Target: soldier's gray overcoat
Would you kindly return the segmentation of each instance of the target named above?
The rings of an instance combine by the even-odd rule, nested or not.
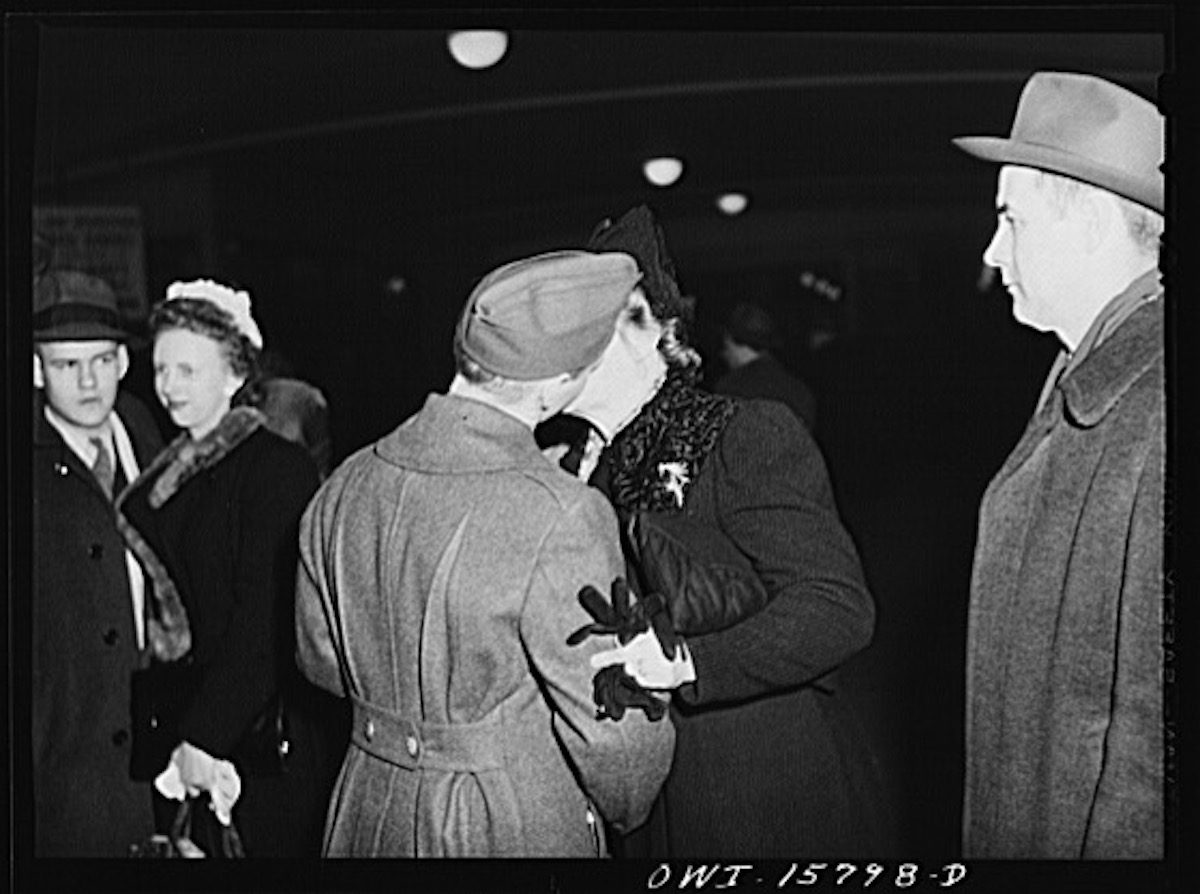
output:
[[[607,852],[597,812],[621,829],[641,824],[669,768],[675,736],[668,720],[651,723],[638,711],[619,721],[596,719],[589,656],[616,643],[612,636],[594,637],[575,647],[565,645],[569,633],[592,620],[576,600],[579,589],[589,583],[607,595],[612,579],[623,572],[615,516],[602,495],[560,470],[540,453],[530,430],[515,418],[477,401],[436,394],[400,428],[346,460],[319,491],[302,520],[297,596],[298,660],[314,683],[353,699],[355,714],[352,738],[328,813],[325,848],[327,856],[584,857]]]

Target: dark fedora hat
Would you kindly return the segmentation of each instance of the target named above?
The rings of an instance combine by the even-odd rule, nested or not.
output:
[[[1029,78],[1020,97],[1009,137],[967,136],[954,138],[952,143],[970,154],[988,161],[1030,167],[1057,173],[1103,188],[1160,213],[1164,211],[1164,176],[1160,168],[1165,156],[1165,120],[1153,103],[1127,89],[1092,75],[1056,72],[1036,72]]]
[[[122,323],[114,291],[104,280],[84,272],[67,270],[48,270],[35,279],[33,291],[33,341],[72,341],[105,340],[128,341],[131,335]]]

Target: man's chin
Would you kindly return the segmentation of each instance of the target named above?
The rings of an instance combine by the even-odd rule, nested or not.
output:
[[[77,427],[84,428],[94,428],[102,425],[108,418],[112,410],[112,405],[106,407],[90,406],[78,409],[69,416],[66,416],[67,420]]]
[[[1020,299],[1015,296],[1012,307],[1012,315],[1015,321],[1024,326],[1040,332],[1047,332],[1051,331],[1051,327],[1031,316],[1023,310]]]

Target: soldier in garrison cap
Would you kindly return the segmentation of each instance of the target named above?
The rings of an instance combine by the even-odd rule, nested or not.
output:
[[[128,337],[110,285],[82,271],[45,270],[34,283],[33,532],[33,682],[32,705],[34,846],[37,857],[125,857],[130,846],[154,832],[150,784],[131,779],[130,676],[136,667],[145,633],[143,615],[147,586],[143,569],[127,550],[117,527],[113,501],[125,482],[132,481],[162,448],[161,437],[146,407],[118,387],[129,367]]]
[[[1009,137],[959,137],[956,146],[998,166],[996,232],[982,255],[985,264],[998,269],[1019,323],[1055,335],[1063,345],[1025,432],[985,492],[979,514],[968,626],[964,850],[968,858],[1161,860],[1164,844],[1163,733],[1164,291],[1157,268],[1164,207],[1164,118],[1152,102],[1120,86],[1084,73],[1036,72],[1021,92]]]
[[[590,657],[616,642],[612,635],[569,646],[570,634],[591,620],[575,597],[585,585],[607,590],[623,568],[615,514],[601,494],[564,472],[539,451],[532,429],[579,394],[615,333],[619,316],[641,275],[628,254],[560,251],[512,262],[485,276],[467,299],[455,333],[456,374],[446,394],[430,394],[422,408],[391,433],[348,458],[321,487],[302,520],[296,615],[299,663],[313,682],[353,702],[353,730],[327,820],[325,855],[335,857],[585,857],[606,855],[605,823],[627,830],[642,823],[669,767],[675,738],[671,725],[631,711],[618,721],[596,716]]]

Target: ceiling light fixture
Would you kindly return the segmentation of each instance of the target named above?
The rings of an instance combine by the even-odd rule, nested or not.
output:
[[[716,200],[716,204],[720,211],[726,215],[733,216],[742,213],[747,207],[749,202],[748,197],[743,193],[731,192],[720,195]]]
[[[452,31],[447,38],[448,49],[455,60],[465,68],[476,70],[488,68],[499,62],[507,52],[508,36],[506,32],[493,30]]]
[[[683,171],[683,163],[680,159],[672,157],[659,157],[647,160],[644,164],[643,171],[646,178],[651,184],[661,187],[666,187],[672,185],[679,180]]]

